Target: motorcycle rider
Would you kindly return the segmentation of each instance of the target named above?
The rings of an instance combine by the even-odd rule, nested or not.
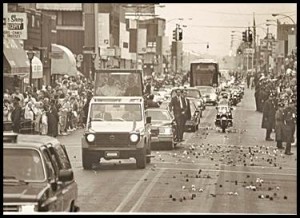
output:
[[[233,119],[232,116],[231,109],[232,111],[231,104],[228,98],[228,94],[226,93],[224,93],[223,92],[222,97],[218,103],[217,109],[218,111],[220,107],[224,107],[224,106],[228,107],[228,117],[229,119]]]

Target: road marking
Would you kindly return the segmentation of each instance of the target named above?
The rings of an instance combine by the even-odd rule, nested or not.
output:
[[[175,164],[185,165],[202,166],[214,166],[214,167],[217,165],[213,164],[198,163],[200,164],[193,163],[190,163],[178,162]],[[269,169],[274,169],[274,167],[264,166],[248,166],[250,169],[250,167],[252,168]],[[152,161],[153,164],[174,164],[174,162],[158,162]],[[295,170],[298,168],[284,167],[284,169],[291,170]],[[223,166],[228,167],[232,167],[234,166],[231,166],[223,164],[219,164],[218,166],[220,167]],[[244,167],[244,165],[235,165],[234,167]]]
[[[147,187],[140,197],[136,203],[131,209],[129,212],[131,212],[138,211],[148,195],[152,189],[154,185],[155,185],[162,174],[165,170],[166,169],[160,169],[159,173],[158,173]]]
[[[234,173],[249,174],[260,174],[271,175],[288,176],[295,176],[295,177],[298,175],[294,174],[275,173],[261,172],[256,172],[244,171],[240,171],[224,170],[219,170],[207,169],[203,169],[203,171],[218,172]],[[156,169],[174,170],[178,170],[193,171],[198,171],[199,169],[182,168],[177,168],[179,167],[174,168],[160,167],[156,167]]]
[[[114,212],[121,212],[122,210],[127,204],[131,198],[136,192],[140,186],[141,186],[143,182],[144,184],[144,180],[148,175],[151,171],[152,170],[148,170],[148,172],[147,170],[141,179],[140,179],[130,191],[120,204],[115,210]]]

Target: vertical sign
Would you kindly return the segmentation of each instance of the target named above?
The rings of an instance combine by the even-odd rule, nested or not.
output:
[[[120,23],[120,35],[119,46],[121,49],[121,58],[129,60],[131,57],[129,53],[129,33],[130,32],[126,31],[126,24],[121,22]]]
[[[7,37],[15,39],[27,40],[27,14],[25,13],[7,13],[7,18],[6,22],[7,30]]]
[[[296,47],[296,35],[294,34],[292,35],[288,35],[288,54],[291,54],[294,48],[295,49]]]
[[[137,48],[137,52],[138,54],[142,54],[146,53],[146,49],[147,45],[146,41],[147,37],[147,29],[138,29],[138,37]]]
[[[110,45],[110,43],[109,38],[110,40],[109,33],[110,35],[109,28],[109,18],[110,14],[108,13],[98,13],[98,44],[100,48],[108,48]]]

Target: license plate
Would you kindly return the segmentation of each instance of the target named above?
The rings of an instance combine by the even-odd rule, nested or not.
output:
[[[108,157],[119,157],[119,152],[105,152],[105,156]]]

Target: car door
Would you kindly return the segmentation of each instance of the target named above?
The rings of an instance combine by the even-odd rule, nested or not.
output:
[[[77,194],[78,189],[77,184],[74,179],[73,177],[71,180],[63,182],[59,180],[62,191],[63,199],[63,210],[66,211],[70,211],[72,205],[76,203],[75,202],[77,198]],[[64,146],[60,144],[55,145],[55,150],[59,159],[60,164],[59,162],[60,168],[61,170],[65,170],[72,171],[71,164],[68,157],[67,152]]]
[[[49,182],[50,183],[54,183],[58,181],[58,177],[59,169],[53,156],[51,149],[44,148],[43,150],[42,148],[42,153],[44,158],[46,171],[47,178]],[[60,189],[59,188],[56,190],[51,186],[49,193],[49,195],[47,201],[49,202],[49,206],[48,207],[49,211],[62,211],[63,209],[63,197]]]

